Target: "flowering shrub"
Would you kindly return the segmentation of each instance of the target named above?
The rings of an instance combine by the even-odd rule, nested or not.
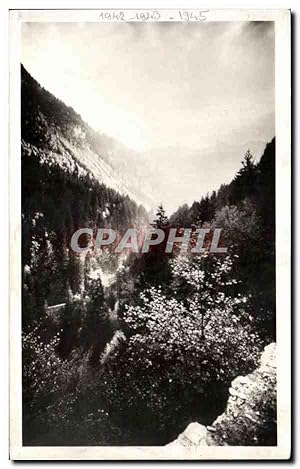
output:
[[[40,329],[36,328],[23,336],[23,415],[26,432],[24,436],[24,444],[35,444],[70,445],[74,444],[91,445],[117,444],[124,437],[124,433],[118,426],[113,423],[109,414],[102,402],[99,383],[99,373],[94,370],[90,363],[90,353],[82,353],[79,349],[75,349],[67,359],[62,359],[57,353],[60,337],[59,332],[46,344],[38,333]]]
[[[229,278],[232,262],[229,257],[222,260],[215,259],[213,269],[208,271],[203,268],[208,259],[204,256],[192,259],[180,257],[173,261],[174,289],[180,285],[184,289],[189,290],[189,297],[184,301],[174,297],[170,298],[163,294],[161,289],[151,288],[141,294],[142,306],[129,306],[124,315],[124,320],[128,328],[129,336],[125,344],[108,358],[103,375],[104,393],[112,408],[123,416],[133,428],[137,428],[145,440],[145,431],[150,445],[160,431],[162,437],[168,439],[178,430],[178,424],[182,424],[194,416],[205,423],[209,423],[217,414],[225,399],[224,390],[235,376],[249,372],[255,367],[261,345],[256,333],[252,331],[251,320],[244,307],[248,298],[239,296],[231,297],[226,289],[237,283]]]
[[[174,280],[173,285],[175,295],[179,294],[187,306],[191,314],[194,314],[201,322],[201,334],[205,336],[205,328],[210,319],[212,314],[217,314],[225,310],[237,311],[238,308],[245,306],[248,300],[247,296],[242,296],[238,291],[238,286],[239,282],[232,276],[233,259],[228,255],[221,257],[216,256],[212,257],[207,252],[200,256],[188,257],[178,257],[173,260],[172,264]]]
[[[54,423],[57,422],[61,426],[67,424],[67,415],[71,407],[78,398],[78,383],[83,380],[87,372],[87,356],[81,356],[77,353],[73,353],[68,360],[63,360],[57,353],[60,337],[59,332],[51,339],[47,343],[40,338],[38,326],[29,333],[23,335],[23,391],[24,417],[25,421],[30,421],[32,433],[40,434],[55,427]],[[68,402],[68,406],[60,407],[62,396]]]
[[[60,385],[59,378],[63,361],[56,355],[56,349],[59,343],[59,332],[47,344],[42,342],[38,332],[38,327],[28,333],[23,335],[23,374],[24,390],[30,394],[29,402],[32,408],[36,407],[37,402],[45,400],[48,403],[58,390]]]

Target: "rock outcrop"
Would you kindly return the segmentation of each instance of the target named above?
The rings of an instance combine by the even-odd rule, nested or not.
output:
[[[246,376],[240,376],[233,380],[229,392],[229,396],[226,409],[211,425],[206,427],[196,422],[190,423],[185,430],[175,441],[171,442],[168,446],[222,446],[226,445],[235,446],[253,446],[258,445],[263,446],[276,445],[276,344],[272,343],[265,348],[261,358],[260,367],[250,374]]]

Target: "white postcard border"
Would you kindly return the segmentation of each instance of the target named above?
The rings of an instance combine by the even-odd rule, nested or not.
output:
[[[278,403],[278,445],[274,447],[217,447],[177,448],[164,446],[158,447],[76,447],[22,447],[22,398],[21,367],[21,165],[20,146],[21,136],[20,121],[20,72],[21,22],[26,21],[93,21],[113,21],[108,19],[100,19],[101,10],[10,10],[10,133],[9,138],[10,160],[9,194],[10,210],[10,458],[14,460],[199,460],[255,460],[286,459],[290,458],[291,432],[291,59],[290,10],[197,10],[191,10],[205,16],[205,21],[275,21],[275,69],[276,129],[276,277],[277,327]],[[160,11],[160,18],[156,21],[170,21],[176,12],[185,10],[152,10],[116,10],[134,14],[141,11]]]

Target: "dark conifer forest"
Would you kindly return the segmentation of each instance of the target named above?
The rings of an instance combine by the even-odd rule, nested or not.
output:
[[[199,186],[199,200],[181,206],[170,216],[165,212],[163,200],[152,219],[141,203],[135,201],[135,194],[117,190],[107,150],[108,141],[84,123],[79,115],[40,86],[22,66],[21,72],[22,86],[22,268],[23,380],[23,441],[25,445],[164,445],[171,441],[193,420],[208,426],[225,410],[230,382],[239,375],[246,375],[256,369],[262,349],[275,340],[275,138],[267,144],[261,157],[255,162],[250,149],[243,156],[232,181],[204,195]],[[120,255],[108,249],[77,254],[70,247],[71,236],[79,228],[111,227],[119,232],[139,226],[150,226],[162,229],[166,233],[172,228],[217,228],[222,228],[222,242],[228,253],[215,255],[207,251],[198,255],[166,253],[163,246],[153,246],[149,252]],[[248,441],[249,445],[276,444],[276,411],[273,402],[266,402],[268,409],[259,441]],[[90,169],[95,165],[98,175]]]

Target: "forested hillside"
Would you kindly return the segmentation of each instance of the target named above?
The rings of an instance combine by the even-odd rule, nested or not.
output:
[[[179,227],[198,226],[223,228],[224,243],[233,255],[238,256],[234,262],[234,269],[243,284],[244,291],[252,294],[253,310],[257,312],[257,320],[261,321],[260,327],[263,327],[264,333],[270,335],[270,339],[275,338],[275,137],[266,147],[259,161],[255,162],[249,149],[246,153],[242,162],[242,166],[231,183],[227,185],[223,184],[219,189],[194,202],[190,207],[186,204],[180,207],[170,218],[170,226]]]
[[[223,243],[229,249],[226,254],[216,255],[206,252],[196,255],[164,252],[164,245],[154,247],[147,253],[122,257],[106,252],[78,255],[70,249],[70,238],[77,228],[111,226],[121,231],[128,227],[140,226],[148,222],[146,210],[131,198],[111,187],[116,183],[113,172],[108,176],[104,169],[110,162],[98,154],[98,138],[76,113],[44,90],[22,68],[22,217],[23,321],[23,440],[26,445],[158,445],[169,443],[194,419],[207,426],[225,409],[231,380],[254,371],[263,347],[275,339],[275,139],[267,145],[258,163],[247,153],[232,182],[203,197],[199,187],[199,199],[190,206],[181,206],[169,219],[161,205],[151,225],[167,233],[171,227],[188,228],[223,228]],[[100,165],[92,172],[90,152],[99,156]],[[270,444],[276,444],[276,435],[268,436]],[[259,441],[249,443],[259,445]]]
[[[24,268],[24,316],[27,324],[30,317],[34,318],[40,314],[46,302],[49,306],[64,302],[69,288],[73,294],[81,291],[84,278],[84,259],[78,257],[70,248],[70,240],[73,233],[79,228],[85,227],[110,226],[120,230],[128,226],[145,222],[147,215],[143,207],[138,205],[126,195],[122,195],[104,184],[107,180],[103,173],[103,183],[100,178],[102,174],[94,173],[85,166],[82,157],[82,138],[74,132],[79,127],[86,131],[87,151],[97,151],[97,135],[82,122],[80,116],[38,85],[22,67],[22,246],[22,256]],[[98,155],[99,165],[104,163]]]

